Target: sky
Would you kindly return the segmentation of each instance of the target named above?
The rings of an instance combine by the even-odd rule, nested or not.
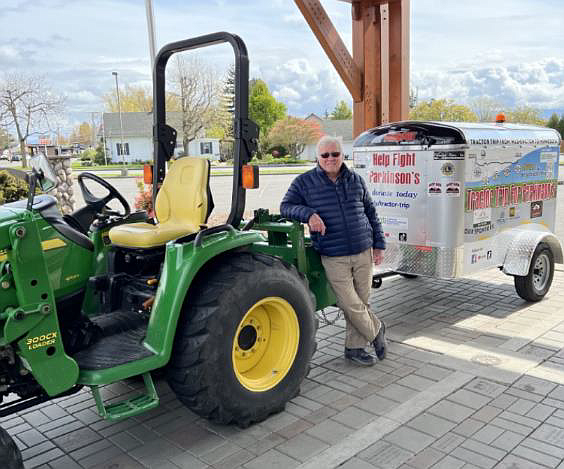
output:
[[[411,0],[410,85],[420,100],[447,98],[466,105],[483,96],[494,99],[507,109],[526,105],[536,107],[546,116],[553,112],[564,113],[564,0],[475,0],[468,2],[452,0]],[[49,88],[66,97],[66,114],[57,124],[67,134],[79,121],[90,121],[90,113],[104,111],[102,96],[116,88],[112,70],[119,73],[120,85],[150,85],[151,79],[145,0],[0,0],[0,72],[25,71],[44,75]],[[170,42],[222,30],[237,34],[245,41],[249,53],[251,76],[265,81],[276,98],[286,103],[289,114],[304,117],[313,112],[320,115],[333,109],[340,99],[352,104],[350,95],[292,0],[208,0],[201,2],[190,0],[153,0],[157,49]],[[351,8],[349,3],[336,0],[321,1],[350,51],[351,44]],[[226,45],[204,55],[221,75],[227,55]]]

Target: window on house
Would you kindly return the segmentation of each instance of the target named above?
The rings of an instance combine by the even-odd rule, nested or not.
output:
[[[212,152],[212,142],[201,142],[200,145],[200,154],[211,154]]]
[[[122,144],[120,143],[116,143],[117,151],[117,155],[119,156],[124,155],[128,155],[130,154],[129,149],[129,145],[128,143],[124,143],[123,146],[123,150],[122,148]]]

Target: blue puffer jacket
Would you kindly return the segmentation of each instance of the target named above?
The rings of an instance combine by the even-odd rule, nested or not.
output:
[[[341,256],[358,254],[369,248],[385,249],[385,241],[375,208],[365,184],[361,177],[343,165],[336,182],[332,182],[326,174],[319,166],[297,177],[292,183],[282,201],[280,210],[283,217],[307,223],[312,214],[318,213],[327,228],[324,237],[319,233],[311,233],[314,248],[321,254],[327,256]]]

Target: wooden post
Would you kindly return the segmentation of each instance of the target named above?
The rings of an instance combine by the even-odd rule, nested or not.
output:
[[[409,24],[410,13],[409,8],[409,0],[399,0],[389,4],[390,14],[390,27],[389,42],[390,68],[389,72],[390,80],[390,121],[394,122],[408,119],[409,107]]]
[[[353,132],[355,137],[365,130],[384,123],[408,119],[409,107],[409,0],[341,0],[352,4],[352,35],[353,57],[349,54],[319,0],[294,0],[353,97]]]

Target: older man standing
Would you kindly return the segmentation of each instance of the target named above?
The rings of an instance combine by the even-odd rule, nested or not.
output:
[[[361,365],[370,366],[374,364],[374,357],[365,350],[366,345],[371,344],[379,360],[383,360],[386,355],[385,325],[370,311],[369,300],[372,278],[372,263],[381,264],[385,242],[375,208],[364,182],[360,176],[347,168],[343,161],[342,149],[338,139],[324,135],[317,144],[317,167],[297,177],[292,183],[281,204],[281,214],[285,217],[308,223],[314,247],[319,253],[329,281],[336,295],[339,307],[344,311],[346,322],[345,358]]]

